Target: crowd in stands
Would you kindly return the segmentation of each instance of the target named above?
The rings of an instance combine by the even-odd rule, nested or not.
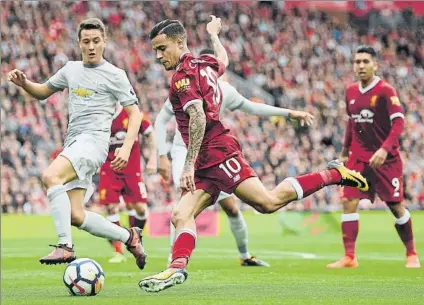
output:
[[[317,117],[314,126],[307,128],[296,126],[281,118],[260,118],[239,112],[225,113],[223,120],[233,131],[241,142],[245,156],[267,187],[272,187],[286,177],[324,168],[329,160],[336,158],[341,150],[347,117],[345,113],[344,87],[354,79],[351,62],[353,49],[360,44],[367,43],[375,47],[379,53],[379,74],[396,88],[405,109],[405,127],[401,143],[402,153],[405,163],[405,182],[408,204],[424,204],[424,86],[424,30],[383,29],[379,27],[363,36],[347,23],[322,12],[303,10],[286,10],[282,7],[258,2],[227,3],[162,1],[148,2],[82,2],[1,1],[1,89],[1,200],[3,212],[43,213],[49,210],[40,175],[61,149],[67,126],[67,92],[56,93],[46,100],[37,101],[7,81],[7,72],[15,68],[23,70],[31,81],[44,82],[69,60],[80,60],[76,29],[80,21],[88,17],[99,17],[106,23],[108,40],[105,55],[107,60],[125,70],[140,100],[140,108],[153,120],[167,97],[170,74],[157,63],[148,38],[149,32],[155,23],[166,18],[181,20],[187,29],[189,48],[194,53],[205,47],[210,47],[205,25],[212,13],[222,18],[223,28],[220,36],[229,54],[230,62],[229,70],[273,95],[276,106],[303,109],[311,112]],[[178,194],[169,183],[160,179],[159,175],[145,177],[150,196],[150,205],[154,207],[164,206],[176,199]],[[299,208],[340,208],[340,188],[330,187],[293,206]],[[175,123],[169,123],[170,141]]]

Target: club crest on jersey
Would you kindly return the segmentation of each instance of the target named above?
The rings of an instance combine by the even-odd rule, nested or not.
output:
[[[99,193],[99,196],[101,200],[105,200],[106,199],[106,195],[107,191],[106,189],[101,189]]]
[[[127,129],[128,127],[128,125],[129,119],[127,118],[123,120],[122,123],[124,129]]]
[[[373,123],[373,121],[374,113],[368,109],[364,109],[358,114],[352,114],[352,117],[356,123]]]
[[[375,95],[373,96],[372,96],[370,104],[371,107],[375,107],[376,103],[378,99],[378,97],[379,96]]]
[[[188,78],[184,78],[175,82],[175,86],[178,91],[178,92],[182,92],[188,90],[190,87],[190,80]]]
[[[398,97],[396,96],[391,96],[390,99],[392,103],[392,105],[399,106],[400,106],[400,101]]]
[[[72,93],[84,99],[90,97],[94,95],[94,91],[85,88],[79,87],[71,90]]]

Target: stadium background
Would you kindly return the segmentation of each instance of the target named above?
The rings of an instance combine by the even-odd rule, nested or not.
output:
[[[284,178],[325,167],[327,161],[336,158],[341,149],[346,121],[344,101],[344,86],[354,79],[351,64],[352,51],[358,44],[369,43],[379,51],[380,69],[378,73],[395,86],[405,109],[405,128],[401,142],[404,161],[407,202],[411,208],[424,207],[424,81],[424,10],[418,2],[406,1],[387,1],[383,3],[369,1],[275,2],[242,2],[220,3],[209,1],[193,2],[49,2],[33,1],[29,2],[1,1],[1,10],[1,158],[1,201],[3,213],[46,213],[48,209],[46,197],[39,178],[42,171],[61,148],[67,125],[67,92],[59,93],[40,103],[6,81],[7,72],[15,68],[23,70],[32,81],[43,82],[69,60],[76,60],[80,58],[76,35],[76,27],[82,19],[91,16],[99,17],[106,23],[108,30],[108,42],[104,58],[126,71],[140,100],[140,108],[148,114],[153,122],[167,95],[169,74],[157,63],[148,39],[149,30],[156,22],[165,18],[180,19],[186,26],[189,38],[189,48],[195,53],[205,47],[209,47],[205,26],[210,12],[221,17],[224,25],[220,36],[230,56],[229,74],[231,82],[247,97],[277,106],[304,109],[313,113],[318,120],[311,129],[300,128],[278,118],[259,118],[238,112],[226,114],[223,119],[241,141],[245,156],[267,186],[272,187]],[[297,209],[340,209],[339,188],[332,186],[291,207]],[[145,177],[151,206],[158,209],[167,205],[178,197],[177,193],[155,176]],[[372,206],[365,205],[361,208],[382,208],[382,204],[378,202]],[[172,122],[169,131],[176,126]]]

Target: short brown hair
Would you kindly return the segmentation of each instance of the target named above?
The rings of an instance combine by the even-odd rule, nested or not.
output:
[[[106,30],[106,28],[103,22],[98,18],[89,18],[84,20],[79,24],[78,31],[78,39],[81,39],[81,34],[82,30],[97,29],[101,31],[103,35],[104,36],[105,36]]]
[[[176,20],[174,20],[166,19],[156,24],[152,29],[150,33],[150,40],[152,40],[157,36],[163,34],[164,34],[168,37],[174,38],[179,37],[183,37],[181,38],[186,39],[186,33],[185,29],[183,25],[180,21]]]

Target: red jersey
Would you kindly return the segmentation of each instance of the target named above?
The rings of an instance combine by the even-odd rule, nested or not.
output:
[[[188,148],[189,136],[189,116],[185,112],[188,107],[194,103],[202,103],[206,118],[206,127],[203,140],[195,166],[196,170],[210,167],[220,163],[235,155],[239,146],[237,140],[229,134],[229,129],[224,126],[219,119],[219,112],[222,101],[222,92],[217,82],[218,78],[225,72],[225,66],[212,56],[206,54],[196,58],[190,53],[186,53],[181,57],[181,62],[172,78],[170,86],[169,98],[174,111],[179,130],[186,145]]]
[[[115,157],[115,151],[117,147],[121,147],[123,143],[127,133],[129,119],[128,115],[123,108],[114,118],[112,122],[111,129],[111,134],[108,157],[105,163],[110,163]],[[141,172],[141,164],[140,160],[141,156],[140,148],[139,139],[137,138],[133,145],[129,158],[127,166],[120,172],[128,173]],[[150,122],[146,120],[143,115],[139,133],[142,134],[148,134],[152,129]]]
[[[346,91],[346,107],[349,118],[348,126],[346,132],[345,142],[344,146],[349,148],[354,157],[362,161],[368,162],[374,153],[380,148],[386,149],[389,153],[388,157],[399,155],[399,137],[403,129],[403,121],[404,117],[402,107],[395,89],[386,82],[377,77],[375,77],[371,84],[365,88],[360,87],[360,83],[354,83],[349,86]]]

